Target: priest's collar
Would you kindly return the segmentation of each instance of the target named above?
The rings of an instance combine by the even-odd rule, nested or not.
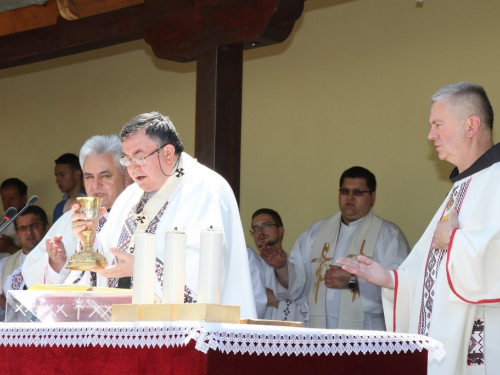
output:
[[[487,168],[500,161],[500,142],[492,147],[487,151],[480,157],[467,169],[461,173],[458,173],[458,168],[454,168],[450,176],[450,180],[454,183],[472,175],[482,170]]]
[[[365,216],[361,218],[351,222],[347,224],[343,221],[342,216],[341,219],[341,228],[342,226],[342,225],[351,229],[356,229],[366,216]]]

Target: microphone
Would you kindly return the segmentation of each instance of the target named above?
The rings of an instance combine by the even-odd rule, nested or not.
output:
[[[11,220],[16,214],[17,213],[17,209],[13,207],[9,207],[5,212],[3,220],[0,223],[0,227],[6,222]]]
[[[31,197],[26,205],[13,217],[10,220],[6,221],[5,225],[0,229],[0,234],[13,222],[14,222],[17,217],[21,214],[30,206],[38,202],[38,197],[35,195]]]

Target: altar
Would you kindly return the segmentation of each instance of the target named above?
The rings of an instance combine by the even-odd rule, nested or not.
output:
[[[317,374],[331,371],[337,373],[345,371],[351,374],[364,374],[376,375],[399,374],[403,368],[405,374],[427,374],[427,362],[439,360],[445,355],[442,344],[430,338],[418,335],[370,331],[330,330],[275,326],[178,321],[174,322],[146,322],[124,323],[115,322],[71,323],[5,323],[0,326],[0,355],[3,359],[3,373],[30,374],[36,373],[53,374],[147,374],[257,374],[261,372],[272,374]]]

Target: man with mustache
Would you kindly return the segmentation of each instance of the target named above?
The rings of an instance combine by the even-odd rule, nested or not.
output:
[[[71,223],[72,211],[68,211],[55,223],[41,242],[28,256],[23,266],[23,275],[27,285],[42,284],[79,283],[95,287],[96,281],[96,275],[92,272],[70,271],[64,267],[75,250],[77,239],[72,232]],[[81,149],[79,158],[82,169],[85,188],[89,196],[97,197],[102,199],[101,206],[110,211],[118,195],[125,189],[126,173],[126,168],[119,163],[119,159],[122,154],[120,139],[115,135],[106,136],[102,135],[97,135],[92,137],[84,143]],[[99,231],[105,223],[107,212],[100,222]]]

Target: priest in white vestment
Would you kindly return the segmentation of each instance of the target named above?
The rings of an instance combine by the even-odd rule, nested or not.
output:
[[[57,220],[47,233],[44,238],[29,254],[22,268],[23,277],[28,287],[37,284],[80,284],[92,286],[96,286],[96,276],[94,272],[86,271],[69,271],[65,266],[77,247],[78,239],[73,233],[71,217],[74,212],[68,211]],[[101,207],[110,210],[119,194],[125,189],[126,173],[126,168],[120,164],[119,159],[122,155],[121,142],[117,135],[97,135],[88,139],[82,146],[79,156],[80,164],[82,168],[84,185],[88,196],[102,198]],[[108,214],[106,213],[100,220],[96,229],[100,231],[105,223]]]
[[[452,188],[408,258],[398,269],[390,272],[379,264],[363,257],[358,257],[359,263],[346,259],[339,260],[344,269],[384,288],[384,308],[389,330],[427,335],[443,343],[447,355],[439,362],[429,362],[428,375],[453,374],[457,375],[482,374],[498,374],[500,366],[500,217],[500,145],[492,145],[493,109],[482,86],[471,83],[458,83],[441,89],[433,95],[428,138],[434,142],[439,159],[448,161],[456,167],[451,174]]]
[[[407,256],[409,248],[405,236],[397,226],[376,216],[372,211],[376,196],[376,178],[370,171],[361,167],[352,167],[344,172],[340,178],[339,201],[340,212],[329,218],[316,223],[298,238],[289,256],[281,249],[274,246],[261,246],[261,255],[268,264],[274,268],[274,285],[272,289],[279,300],[285,297],[293,302],[292,320],[303,321],[307,326],[315,328],[385,330],[385,326],[381,296],[381,288],[358,279],[353,275],[335,265],[337,259],[348,256],[353,258],[363,253],[390,268],[397,268]]]
[[[130,175],[135,182],[118,197],[104,227],[94,240],[94,248],[106,256],[109,266],[104,269],[92,269],[98,273],[97,286],[128,287],[133,285],[134,242],[136,233],[143,230],[147,233],[155,234],[157,243],[155,295],[161,301],[162,294],[165,242],[165,233],[176,229],[187,234],[185,302],[197,302],[199,267],[206,266],[199,263],[201,232],[210,228],[223,231],[223,246],[221,284],[221,303],[241,306],[241,318],[257,318],[246,247],[237,204],[229,184],[218,174],[202,165],[183,151],[183,146],[172,123],[169,119],[156,112],[138,115],[124,126],[121,133],[123,156],[120,160],[127,168]],[[72,217],[74,224],[73,230],[83,244],[82,230],[91,222],[83,221],[83,215],[75,213]]]

